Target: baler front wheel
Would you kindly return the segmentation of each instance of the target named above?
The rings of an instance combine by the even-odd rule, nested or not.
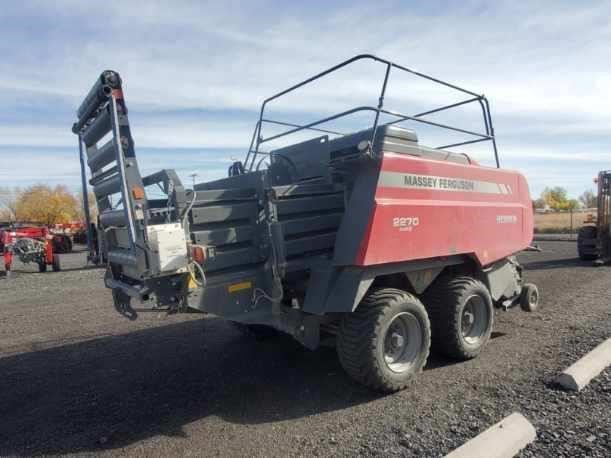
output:
[[[538,289],[535,284],[529,283],[523,284],[522,290],[520,296],[520,305],[523,311],[530,312],[536,311],[539,307],[540,298],[539,294]]]
[[[354,312],[345,314],[340,323],[337,341],[337,349],[340,362],[348,374],[357,381],[377,391],[388,393],[397,391],[406,387],[413,375],[422,371],[429,354],[431,333],[429,320],[425,308],[416,297],[401,290],[385,288],[372,291],[362,301]]]
[[[425,296],[425,303],[431,319],[433,348],[440,353],[452,358],[460,360],[467,360],[477,357],[490,338],[492,330],[494,315],[493,303],[487,287],[479,280],[466,276],[453,277],[445,276],[437,279],[434,284],[430,286]]]

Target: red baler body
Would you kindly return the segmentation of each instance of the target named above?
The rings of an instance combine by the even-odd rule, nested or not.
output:
[[[524,177],[518,172],[486,167],[473,163],[467,165],[385,152],[383,157],[375,195],[375,204],[369,227],[358,254],[355,264],[364,266],[393,262],[398,262],[461,254],[472,254],[481,266],[485,266],[522,250],[531,244],[533,229],[532,204],[527,183]]]

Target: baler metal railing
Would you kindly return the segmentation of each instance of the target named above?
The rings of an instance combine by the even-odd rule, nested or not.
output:
[[[500,164],[488,99],[484,96],[450,83],[381,58],[371,54],[360,54],[313,76],[282,91],[264,100],[261,107],[259,119],[255,127],[244,163],[245,170],[252,171],[258,155],[267,153],[260,151],[260,146],[264,143],[306,130],[318,131],[342,136],[342,133],[317,127],[322,124],[363,111],[371,111],[375,113],[372,129],[371,145],[373,146],[379,124],[380,113],[399,118],[385,124],[396,124],[407,121],[412,121],[447,130],[465,134],[476,137],[470,140],[437,146],[437,150],[487,141],[491,142],[495,160],[496,166],[500,168]],[[304,125],[269,119],[264,117],[266,106],[271,102],[281,97],[328,75],[359,60],[372,60],[386,66],[377,106],[359,106]],[[404,114],[393,110],[384,109],[384,102],[390,73],[393,68],[471,96],[468,99],[411,115]],[[480,106],[484,123],[484,132],[476,132],[458,127],[422,119],[422,117],[470,104],[476,103]],[[262,137],[263,124],[271,124],[282,125],[293,128],[268,137]]]

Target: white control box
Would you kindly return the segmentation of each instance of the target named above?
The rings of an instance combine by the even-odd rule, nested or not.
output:
[[[159,275],[183,272],[187,271],[188,259],[187,244],[184,230],[180,223],[171,223],[167,224],[163,224],[147,226],[148,242],[151,252],[151,275]]]

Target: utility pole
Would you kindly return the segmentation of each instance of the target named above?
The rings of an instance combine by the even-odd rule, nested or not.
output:
[[[198,175],[197,173],[193,173],[189,175],[192,179],[192,182],[193,190],[196,190],[194,189],[195,187],[195,179]]]

